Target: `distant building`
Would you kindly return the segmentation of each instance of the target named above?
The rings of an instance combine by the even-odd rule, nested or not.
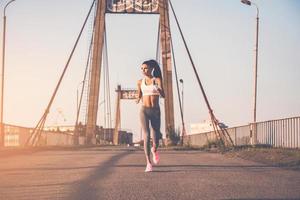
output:
[[[98,126],[96,127],[95,140],[96,144],[112,144],[113,142],[113,140],[114,128],[103,128],[102,126]],[[75,127],[73,126],[49,126],[44,128],[45,131],[53,131],[65,133],[74,134]],[[133,142],[133,134],[130,132],[124,130],[120,130],[119,133],[119,144],[130,144],[130,146]],[[84,136],[85,134],[85,125],[82,125],[80,122],[78,125],[78,129],[77,129],[80,136]]]
[[[99,140],[98,142],[101,144],[111,144],[113,143],[113,139],[114,129],[112,128],[105,128],[99,127],[97,128],[96,139],[98,138]],[[119,144],[127,144],[132,145],[133,143],[133,133],[124,130],[120,130],[118,134],[118,138]]]
[[[4,144],[6,146],[22,146],[24,145],[31,134],[33,130],[32,128],[22,127],[14,125],[4,124],[5,139]]]
[[[73,126],[49,126],[44,128],[40,143],[44,145],[67,145],[65,144],[71,145],[73,144],[73,140],[75,127]],[[5,146],[24,146],[26,142],[33,132],[34,128],[30,128],[12,125],[4,124],[5,134]],[[95,143],[100,144],[113,144],[113,140],[114,128],[104,128],[97,126],[95,136]],[[133,133],[123,130],[119,130],[119,144],[126,144],[133,145]],[[79,144],[84,144],[85,134],[85,125],[79,123],[77,128],[78,134],[82,140]]]
[[[205,120],[199,123],[196,123],[190,124],[190,132],[186,134],[189,135],[190,135],[202,133],[214,131],[214,128],[211,120]],[[219,126],[223,128],[228,128],[228,126],[227,126],[223,123],[219,123]]]

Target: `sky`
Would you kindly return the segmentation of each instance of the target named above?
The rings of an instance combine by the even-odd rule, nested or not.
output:
[[[28,127],[35,127],[44,112],[68,58],[92,2],[91,0],[15,0],[6,10],[7,21],[6,40],[4,108],[4,123]],[[246,6],[238,0],[172,0],[175,11],[212,109],[219,120],[231,127],[249,124],[253,119],[254,69],[254,57],[256,10],[254,6]],[[261,121],[300,116],[300,37],[300,0],[256,0],[260,13],[258,62],[257,121]],[[135,88],[137,80],[143,77],[139,67],[144,60],[155,58],[159,15],[139,15],[107,14],[106,18],[111,94],[112,118],[114,124],[116,97],[115,89],[119,83],[124,88]],[[46,125],[50,126],[65,125],[75,125],[77,92],[81,88],[92,30],[92,18],[90,18],[67,71],[49,114]],[[184,80],[184,116],[188,131],[191,123],[198,123],[209,118],[209,114],[173,17],[170,12],[171,33],[173,40],[178,77]],[[140,138],[139,107],[133,101],[125,101],[121,102],[121,128],[132,131],[136,140]],[[98,125],[103,125],[103,81],[103,77],[101,83],[98,117]],[[180,126],[179,110],[175,82],[173,82],[175,118],[176,127]],[[4,5],[9,1],[1,0],[0,5],[2,18]],[[3,18],[0,19],[0,32],[3,33]],[[162,113],[162,131],[164,135],[164,113]],[[79,119],[84,120],[84,108]],[[2,48],[2,36],[0,42]],[[163,99],[161,105],[163,111]]]

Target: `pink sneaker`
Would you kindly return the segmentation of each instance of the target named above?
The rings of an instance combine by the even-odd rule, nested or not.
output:
[[[154,164],[158,164],[159,162],[159,155],[157,150],[155,153],[155,148],[153,147],[152,146],[151,150],[153,157],[153,162]]]
[[[152,165],[151,164],[147,164],[145,171],[146,172],[152,172],[153,170],[152,169]]]

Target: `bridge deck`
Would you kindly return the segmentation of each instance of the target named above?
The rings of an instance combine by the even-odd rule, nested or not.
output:
[[[229,158],[220,154],[195,151],[178,151],[170,150],[161,152],[161,162],[152,173],[144,173],[145,163],[143,151],[131,148],[105,148],[95,147],[93,148],[73,148],[51,149],[20,154],[0,155],[0,199],[52,199],[108,199],[112,200],[121,199],[220,199],[300,199],[300,171],[279,168],[260,164],[235,158]]]

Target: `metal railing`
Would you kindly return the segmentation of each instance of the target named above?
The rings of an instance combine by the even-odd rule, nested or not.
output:
[[[285,148],[300,148],[300,117],[293,117],[291,118],[280,119],[261,122],[254,124],[229,128],[227,130],[229,134],[234,142],[234,144],[239,146],[255,144],[262,145],[268,145],[272,147]],[[17,141],[18,145],[22,146],[31,133],[32,129],[18,126],[10,125],[5,125],[6,141],[8,146],[15,146]],[[214,132],[207,132],[193,135],[189,135],[185,136],[185,144],[188,144],[192,146],[204,146],[216,139]],[[57,132],[49,133],[45,137],[45,141],[47,141],[48,145],[67,144],[72,145],[71,139],[68,138],[73,136],[60,133],[55,133]],[[258,138],[254,139],[255,134],[251,135],[251,129],[256,128],[257,137]],[[60,142],[58,142],[58,137]]]
[[[233,141],[235,145],[241,146],[246,145],[251,145],[255,144],[260,145],[267,145],[272,147],[285,148],[300,148],[300,117],[294,117],[290,118],[265,121],[247,125],[229,128],[227,130]],[[193,135],[188,135],[185,137],[186,143],[192,146],[204,146],[216,139],[213,131],[211,132],[201,133]]]
[[[273,120],[262,122],[256,123],[257,135],[257,142],[258,144],[262,144],[269,145],[273,147],[290,148],[300,148],[300,117],[293,117],[291,118]]]

